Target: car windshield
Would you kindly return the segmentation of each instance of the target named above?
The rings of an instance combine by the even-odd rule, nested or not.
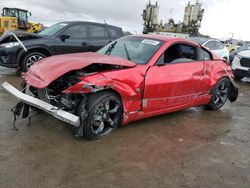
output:
[[[207,41],[209,40],[207,38],[197,37],[190,37],[190,41],[191,40],[201,45],[202,45]]]
[[[142,37],[128,36],[127,36],[110,43],[98,51],[97,53],[106,55],[110,55],[120,57],[134,62],[137,64],[147,64],[148,62],[151,58],[161,46],[164,42],[159,40],[154,39],[150,39]]]
[[[50,27],[49,27],[42,31],[38,33],[39,35],[52,36],[54,35],[63,28],[67,26],[69,24],[65,23],[59,23],[54,25]]]

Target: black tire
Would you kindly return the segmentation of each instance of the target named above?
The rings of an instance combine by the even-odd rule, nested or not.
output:
[[[242,80],[244,77],[245,76],[238,75],[234,75],[235,78],[234,79],[238,81]]]
[[[206,109],[213,110],[219,110],[226,102],[228,98],[230,90],[230,81],[226,78],[222,78],[216,85],[212,91],[212,97],[208,105],[205,106]]]
[[[88,97],[87,104],[87,105],[84,109],[84,104],[81,104],[81,105],[78,111],[78,114],[80,114],[86,110],[87,116],[83,121],[84,121],[83,133],[84,137],[88,140],[92,140],[99,139],[105,136],[110,134],[120,125],[122,118],[123,109],[122,104],[120,99],[115,93],[107,91],[103,91],[103,92],[92,94]]]
[[[37,61],[42,59],[46,57],[46,55],[40,52],[30,52],[32,53],[28,53],[23,59],[21,63],[21,71],[23,72],[27,72],[31,65],[32,65]]]

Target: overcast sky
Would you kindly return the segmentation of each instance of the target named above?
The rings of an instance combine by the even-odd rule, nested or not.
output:
[[[57,22],[69,20],[82,20],[102,22],[106,21],[109,24],[120,26],[125,30],[131,31],[133,33],[141,33],[143,27],[142,25],[143,21],[141,16],[142,10],[148,2],[148,0],[129,0],[131,1],[117,0],[0,0],[0,8],[7,7],[14,7],[28,9],[32,14],[31,21],[39,22],[48,26]],[[249,0],[200,0],[203,4],[205,11],[204,18],[200,32],[207,35],[218,38],[228,38],[232,35],[229,33],[234,33],[235,38],[238,38],[246,40],[250,40],[250,33],[248,30],[248,24],[246,22],[250,4]],[[183,19],[185,3],[187,4],[189,0],[178,0],[174,1],[170,0],[158,0],[160,7],[160,19],[167,20],[171,16],[177,21]],[[197,0],[192,0],[194,4]],[[156,0],[152,0],[153,4]]]

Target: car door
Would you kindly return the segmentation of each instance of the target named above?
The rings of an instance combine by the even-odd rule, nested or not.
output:
[[[90,24],[89,25],[90,39],[91,51],[96,51],[98,50],[112,41],[112,38],[110,37],[108,32],[105,26],[104,25]]]
[[[76,24],[71,26],[66,29],[61,33],[60,34],[58,38],[59,38],[59,43],[57,47],[57,52],[58,50],[60,54],[72,53],[85,52],[90,51],[89,44],[89,38],[87,30],[87,24],[79,23],[81,24]]]
[[[198,48],[187,44],[175,44],[170,47],[164,53],[154,66],[150,67],[146,75],[145,80],[145,84],[143,100],[143,112],[149,112],[167,109],[181,109],[182,107],[186,107],[192,104],[197,97],[201,92],[202,85],[203,67],[203,61],[198,60]],[[182,55],[178,54],[181,49],[182,51]]]

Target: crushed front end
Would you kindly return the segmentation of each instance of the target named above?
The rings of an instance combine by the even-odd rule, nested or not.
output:
[[[23,77],[25,81],[22,87],[22,91],[20,91],[8,83],[6,82],[2,84],[2,87],[21,101],[17,104],[13,110],[14,117],[22,115],[22,118],[28,118],[32,114],[34,110],[40,109],[50,114],[58,119],[70,124],[76,127],[76,136],[78,137],[83,135],[83,125],[84,120],[88,115],[86,111],[82,111],[87,104],[87,98],[89,93],[93,93],[99,91],[99,89],[107,89],[104,87],[95,88],[94,83],[85,84],[81,85],[87,77],[96,76],[102,77],[102,72],[113,70],[122,69],[125,67],[114,65],[92,64],[88,66],[78,70],[72,70],[66,73],[55,79],[49,83],[44,81],[44,76],[39,75],[39,71],[29,71],[23,74]],[[82,91],[74,90],[75,86],[82,88]],[[79,107],[81,107],[81,113],[79,113]],[[41,87],[45,85],[45,87]]]

